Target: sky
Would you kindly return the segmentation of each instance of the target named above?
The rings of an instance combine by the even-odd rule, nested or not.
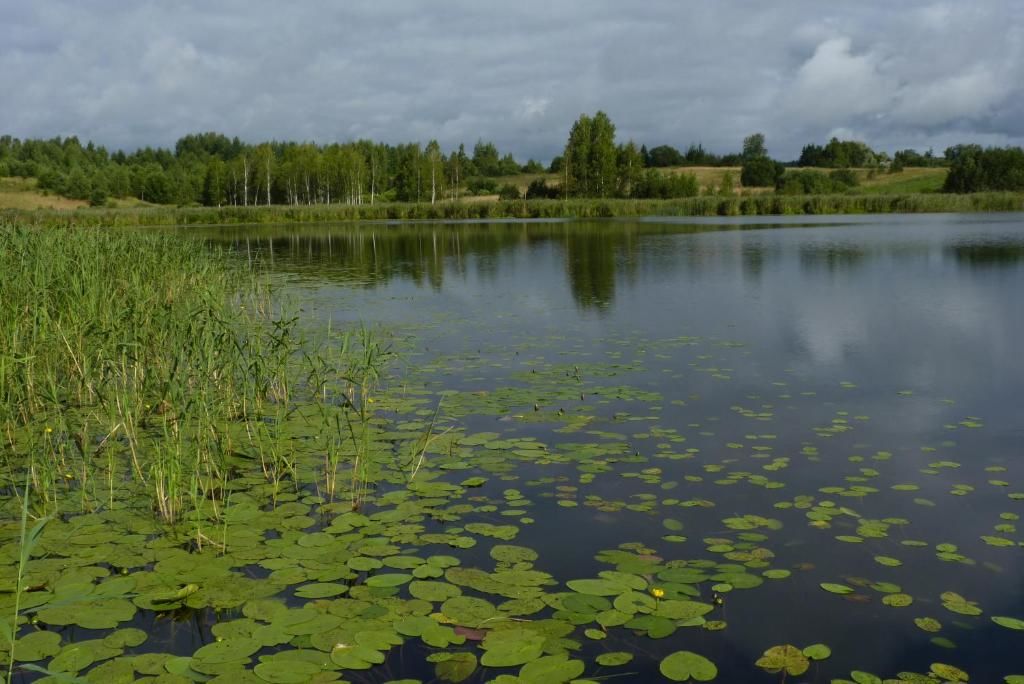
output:
[[[484,139],[519,158],[546,161],[560,152],[575,118],[603,109],[617,126],[617,140],[685,148],[695,142],[717,153],[738,151],[746,134],[763,132],[772,157],[795,160],[806,143],[824,144],[831,136],[861,140],[880,150],[944,148],[964,141],[990,145],[1024,145],[1024,0],[788,0],[649,0],[627,3],[616,0],[312,0],[300,2],[253,0],[0,0],[0,134],[39,138],[71,135],[116,149],[171,145],[188,132],[217,131],[253,143],[271,139],[328,143],[363,138],[392,143],[437,139],[445,150]]]

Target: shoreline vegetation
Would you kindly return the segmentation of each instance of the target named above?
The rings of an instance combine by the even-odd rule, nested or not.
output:
[[[906,149],[890,154],[859,141],[832,139],[826,145],[806,144],[797,160],[784,162],[770,156],[764,134],[754,133],[743,139],[740,153],[714,154],[695,143],[684,153],[666,144],[649,149],[632,141],[616,142],[616,125],[600,110],[592,116],[582,114],[573,124],[562,152],[545,165],[532,158],[524,164],[480,139],[469,154],[464,145],[445,153],[437,140],[396,145],[366,140],[329,143],[264,142],[254,145],[214,132],[185,135],[172,149],[154,148],[112,152],[74,137],[32,141],[0,135],[0,208],[71,210],[73,225],[92,225],[104,218],[118,225],[144,225],[383,220],[446,220],[508,218],[582,218],[658,216],[712,216],[999,211],[1024,209],[1024,149],[961,144],[947,148],[942,156]],[[137,210],[123,213],[79,214],[86,202],[92,208]]]
[[[388,353],[368,331],[305,330],[257,269],[245,269],[200,242],[149,233],[48,225],[29,226],[0,219],[0,422],[0,488],[12,495],[0,499],[0,512],[13,521],[27,475],[34,515],[83,512],[138,503],[167,525],[190,524],[186,516],[213,502],[215,520],[237,473],[254,464],[276,495],[290,486],[284,481],[298,478],[292,444],[281,434],[311,419],[299,410],[315,410],[319,431],[310,436],[326,461],[317,467],[319,490],[332,498],[343,490],[338,472],[362,455],[370,416],[366,405]],[[200,547],[209,531],[199,522],[190,532]],[[346,493],[358,496],[358,482]]]
[[[928,213],[1005,212],[1024,211],[1024,192],[990,192],[966,194],[926,193],[892,194],[865,194],[710,196],[661,200],[646,199],[501,200],[493,202],[400,203],[262,206],[109,208],[47,209],[28,210],[0,209],[0,220],[25,225],[54,225],[79,227],[192,226],[243,224],[431,220],[540,219],[640,217],[682,217]]]

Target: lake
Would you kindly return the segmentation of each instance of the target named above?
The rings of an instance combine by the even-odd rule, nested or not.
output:
[[[1023,673],[1024,537],[1018,518],[1024,511],[1024,361],[1024,216],[978,214],[722,220],[636,220],[223,228],[202,235],[269,272],[306,327],[370,328],[394,351],[381,392],[417,398],[414,409],[379,410],[400,429],[440,436],[447,451],[427,450],[424,482],[468,483],[457,516],[434,516],[426,527],[436,544],[407,543],[418,554],[449,554],[480,574],[453,577],[463,594],[486,602],[452,607],[484,627],[511,620],[544,636],[546,653],[566,652],[583,663],[581,678],[654,682],[662,659],[676,651],[695,653],[717,665],[717,682],[778,681],[789,666],[794,681],[876,681],[909,672],[993,683]],[[409,637],[384,664],[349,676],[354,682],[434,677],[433,649]],[[478,668],[466,681],[485,681],[540,656],[527,631],[509,643],[483,641],[447,648],[518,663],[510,669]],[[675,678],[707,676],[706,665],[686,654],[665,665]],[[570,660],[547,658],[549,682],[578,672]],[[398,488],[380,488],[361,512],[385,511]],[[468,536],[475,544],[451,547],[440,542]],[[427,600],[450,596],[442,587],[431,586]]]

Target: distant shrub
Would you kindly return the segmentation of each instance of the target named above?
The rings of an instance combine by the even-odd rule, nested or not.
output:
[[[514,185],[510,184],[503,184],[498,191],[499,199],[504,200],[517,200],[521,198],[520,190]]]
[[[785,172],[785,167],[780,163],[765,157],[757,157],[745,161],[742,166],[741,175],[741,184],[746,187],[775,187]]]
[[[558,199],[561,195],[560,188],[552,186],[548,186],[546,182],[542,179],[536,179],[528,185],[525,195],[526,199]]]
[[[831,171],[828,178],[837,186],[841,186],[844,189],[852,188],[858,186],[860,182],[856,172],[849,168],[844,168]]]
[[[849,169],[839,169],[826,174],[820,171],[806,169],[804,170],[790,170],[776,181],[776,192],[787,195],[805,195],[841,193],[859,184],[859,180],[855,172]]]
[[[640,178],[632,190],[632,197],[640,199],[669,199],[695,197],[699,195],[699,184],[695,175],[688,173],[666,173],[653,169],[648,169]]]
[[[467,189],[472,193],[476,195],[484,195],[497,193],[498,188],[497,181],[492,178],[478,176],[469,178],[466,183]]]

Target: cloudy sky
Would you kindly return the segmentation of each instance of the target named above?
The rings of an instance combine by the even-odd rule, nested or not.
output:
[[[581,113],[604,109],[617,125],[619,139],[684,148],[695,141],[716,152],[737,151],[745,134],[763,131],[773,157],[796,158],[803,144],[835,136],[860,139],[880,149],[935,148],[966,141],[1000,145],[1024,143],[1024,3],[1020,0],[790,0],[648,0],[631,4],[615,0],[306,0],[173,0],[0,0],[0,132],[22,137],[80,136],[116,149],[171,144],[184,133],[213,130],[254,142],[270,138],[324,142],[363,138],[395,142],[437,138],[445,149],[484,138],[521,158],[549,159],[561,150],[571,123]]]

